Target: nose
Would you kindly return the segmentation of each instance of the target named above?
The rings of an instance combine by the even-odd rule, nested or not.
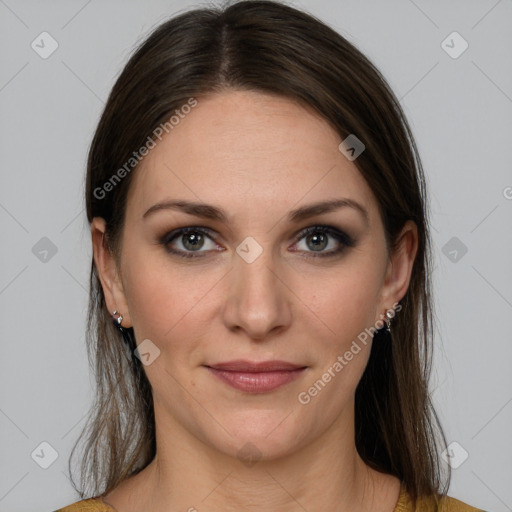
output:
[[[293,295],[286,285],[286,279],[283,266],[274,264],[270,250],[264,250],[257,259],[249,263],[237,254],[234,260],[234,266],[229,274],[228,295],[225,302],[223,314],[226,327],[231,331],[244,331],[247,337],[253,340],[261,341],[266,340],[289,327],[292,318],[291,299]]]

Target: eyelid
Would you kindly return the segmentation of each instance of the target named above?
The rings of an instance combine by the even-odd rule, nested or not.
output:
[[[215,240],[215,231],[211,229],[206,227],[196,226],[185,226],[183,227],[177,228],[165,233],[162,237],[159,238],[159,243],[166,245],[172,241],[180,236],[185,234],[188,232],[197,232],[202,234],[206,236],[214,242],[217,243]],[[200,252],[206,252],[205,250]]]
[[[331,225],[318,224],[314,224],[300,230],[293,237],[294,245],[310,234],[316,232],[323,232],[334,239],[342,245],[341,249],[333,250],[325,252],[319,251],[315,254],[315,251],[305,251],[307,258],[327,257],[339,255],[344,249],[355,245],[355,239],[349,235],[342,229]],[[170,231],[159,238],[159,243],[164,246],[169,253],[181,256],[191,259],[196,258],[200,258],[212,252],[212,250],[202,251],[192,251],[172,250],[167,247],[172,241],[188,232],[197,232],[202,234],[209,238],[212,242],[217,243],[215,239],[215,231],[209,228],[201,226],[194,225],[192,226],[184,226]],[[304,251],[292,251],[300,253]],[[187,254],[191,256],[184,256]]]
[[[339,228],[330,225],[318,224],[313,225],[302,229],[295,235],[295,242],[300,240],[309,234],[319,231],[324,232],[335,238],[342,240],[345,245],[354,245],[354,239],[343,230]]]

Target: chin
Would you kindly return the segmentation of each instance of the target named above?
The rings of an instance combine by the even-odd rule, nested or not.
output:
[[[304,424],[298,425],[292,407],[279,409],[287,412],[276,412],[276,410],[252,411],[238,412],[235,417],[225,416],[221,423],[231,435],[227,435],[223,428],[221,437],[208,435],[209,444],[219,451],[236,458],[249,465],[258,460],[274,460],[289,455],[298,450],[305,440]]]

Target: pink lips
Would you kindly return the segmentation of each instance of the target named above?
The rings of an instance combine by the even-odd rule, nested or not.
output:
[[[271,391],[281,386],[294,380],[301,375],[306,368],[305,366],[297,365],[283,361],[273,361],[253,362],[240,360],[214,364],[205,367],[217,377],[234,388],[244,391],[254,393],[262,393]]]

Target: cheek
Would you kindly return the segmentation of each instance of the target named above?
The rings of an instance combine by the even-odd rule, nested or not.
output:
[[[367,261],[361,259],[330,274],[319,282],[321,291],[315,293],[309,304],[309,308],[327,329],[321,329],[329,334],[324,338],[324,344],[332,347],[339,351],[352,342],[363,331],[374,324],[380,288],[380,273],[374,262]]]
[[[206,311],[209,292],[222,275],[217,272],[207,272],[199,270],[193,266],[177,265],[162,251],[157,250],[153,251],[132,250],[127,258],[124,272],[125,294],[138,343],[147,337],[162,349],[175,345],[183,350],[173,350],[173,357],[180,360],[180,354],[187,348],[191,348],[194,339],[200,338],[201,327],[209,316]]]
[[[322,293],[316,293],[308,304],[321,321],[310,322],[306,320],[303,332],[313,339],[316,357],[310,376],[297,398],[300,404],[307,405],[305,410],[312,418],[323,414],[325,422],[335,421],[341,409],[353,398],[355,391],[365,369],[370,353],[372,341],[372,332],[364,330],[374,325],[379,275],[377,269],[357,264],[340,270],[323,283]],[[319,327],[318,332],[313,328]]]

